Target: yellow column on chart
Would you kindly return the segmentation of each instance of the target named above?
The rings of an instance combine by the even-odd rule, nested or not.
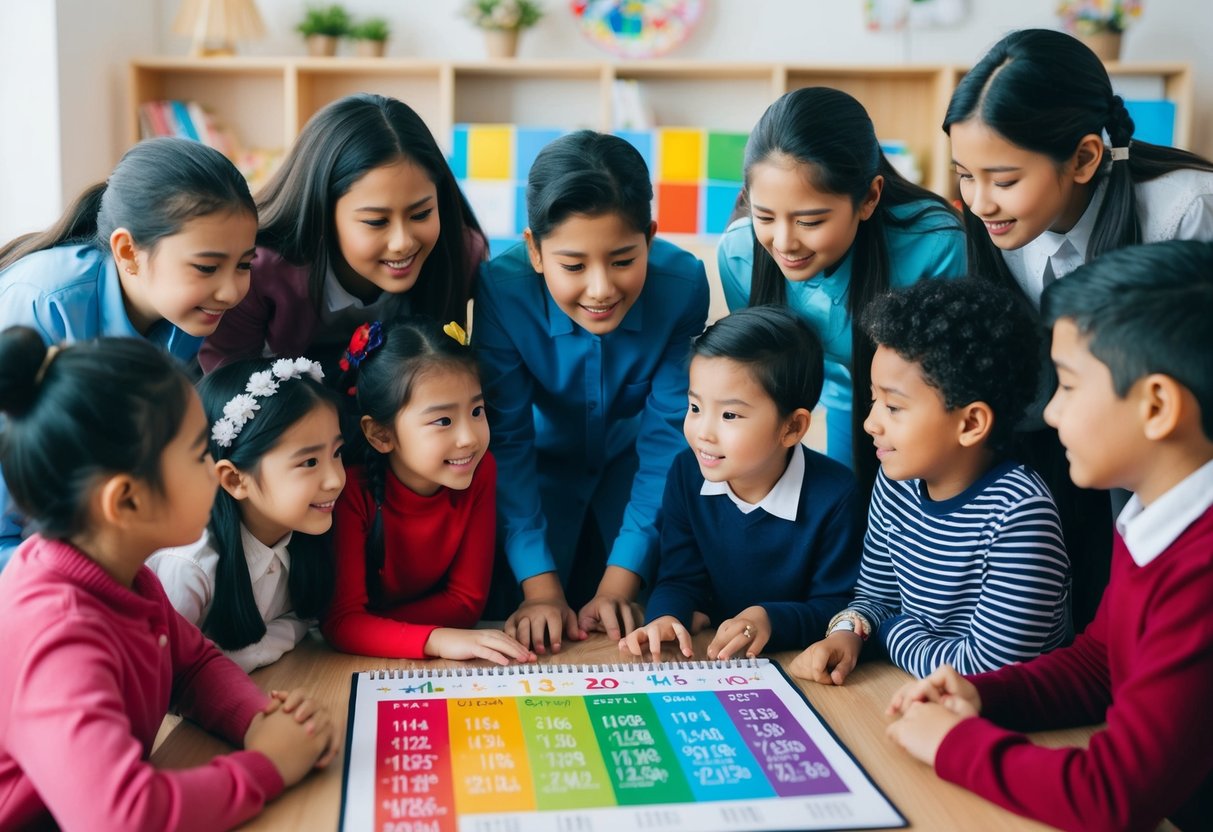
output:
[[[491,813],[535,810],[536,806],[531,774],[519,711],[512,697],[472,698],[448,700],[448,724],[455,803],[459,814]]]
[[[468,174],[471,179],[483,179],[504,180],[513,178],[513,127],[509,125],[499,126],[471,126],[468,131]]]

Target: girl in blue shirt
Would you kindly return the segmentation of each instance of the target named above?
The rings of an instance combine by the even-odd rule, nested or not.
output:
[[[500,472],[497,497],[503,550],[522,592],[522,602],[506,622],[506,632],[542,654],[546,640],[555,652],[565,637],[581,640],[589,629],[600,629],[617,639],[642,622],[634,600],[653,570],[657,545],[656,519],[670,462],[680,448],[687,387],[686,360],[691,339],[703,330],[710,298],[703,264],[688,253],[654,237],[656,226],[651,217],[652,184],[643,157],[622,138],[582,130],[553,141],[537,157],[528,176],[526,240],[483,266],[474,309],[474,341],[480,356],[494,452]],[[581,545],[600,537],[607,564],[594,566]]]
[[[943,199],[899,176],[882,153],[869,117],[860,103],[844,92],[827,88],[805,88],[785,94],[768,108],[752,132],[746,147],[744,200],[750,216],[734,222],[723,236],[716,252],[726,301],[730,309],[770,303],[785,304],[807,321],[824,344],[826,380],[821,403],[827,412],[827,454],[855,468],[862,483],[871,483],[877,466],[863,430],[852,423],[866,414],[872,346],[852,325],[872,298],[891,287],[907,286],[925,278],[962,276],[966,271],[965,239],[960,220]]]
[[[35,329],[48,345],[107,336],[143,337],[185,362],[193,359],[204,337],[215,330],[226,311],[237,305],[248,291],[257,224],[256,207],[243,177],[224,155],[202,144],[184,139],[162,138],[139,143],[125,154],[107,181],[85,191],[50,230],[21,237],[0,248],[0,329],[20,324]],[[8,495],[7,487],[0,481],[0,566],[4,565],[22,537],[23,523]]]

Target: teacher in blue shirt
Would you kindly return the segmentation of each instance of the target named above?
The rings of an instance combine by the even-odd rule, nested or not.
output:
[[[473,341],[480,359],[498,477],[499,541],[523,599],[506,623],[506,632],[538,651],[559,650],[562,638],[582,639],[593,629],[617,639],[644,621],[634,601],[654,571],[658,539],[656,523],[668,469],[683,444],[681,425],[687,406],[687,360],[691,339],[704,329],[710,297],[703,265],[695,256],[653,237],[652,186],[643,157],[623,139],[584,130],[553,141],[537,157],[528,176],[526,240],[483,266],[475,301]],[[600,536],[606,566],[590,554]]]

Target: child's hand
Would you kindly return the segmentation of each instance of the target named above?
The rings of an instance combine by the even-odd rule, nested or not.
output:
[[[620,650],[627,650],[634,656],[643,656],[643,645],[649,644],[652,661],[657,662],[661,661],[661,642],[667,640],[677,640],[681,651],[685,657],[689,658],[693,656],[692,636],[675,616],[666,615],[658,618],[643,627],[635,629],[619,641]]]
[[[903,715],[912,703],[919,702],[939,703],[961,716],[975,716],[981,713],[981,699],[976,687],[962,676],[950,665],[944,664],[925,678],[904,684],[893,696],[885,714],[892,716]]]
[[[711,626],[711,619],[707,614],[700,611],[694,611],[692,615],[692,621],[690,631],[692,635],[698,634]]]
[[[901,719],[887,726],[886,733],[890,738],[917,759],[933,767],[938,749],[944,738],[965,717],[955,713],[940,703],[915,701],[910,703]]]
[[[252,720],[244,738],[244,745],[247,750],[258,751],[268,758],[282,777],[285,786],[289,787],[300,781],[313,767],[328,763],[336,753],[336,739],[327,709],[316,706],[306,724],[300,724],[292,714],[286,712],[283,706],[268,714],[260,712]]]
[[[707,649],[708,659],[728,659],[743,651],[746,657],[752,658],[758,655],[771,637],[771,626],[769,617],[762,606],[751,606],[742,611],[735,617],[722,622]]]
[[[470,629],[438,628],[430,633],[424,647],[425,655],[453,660],[484,659],[500,665],[508,665],[510,661],[527,662],[534,661],[537,657],[527,647],[503,631],[488,629]]]
[[[586,638],[586,633],[578,627],[577,616],[561,596],[557,599],[538,598],[525,600],[504,624],[504,633],[540,655],[545,654],[545,641],[550,643],[552,653],[560,652],[562,632],[567,632],[572,639],[579,640]]]
[[[284,713],[288,714],[310,734],[325,730],[330,733],[328,746],[315,765],[318,770],[327,766],[337,754],[339,738],[334,735],[335,727],[332,723],[327,707],[311,698],[308,691],[301,689],[293,689],[288,691],[278,690],[270,690],[270,702],[263,711],[267,716],[279,709]]]
[[[861,651],[863,642],[860,636],[851,632],[842,631],[832,633],[825,638],[811,645],[792,661],[788,669],[792,675],[822,684],[842,685],[845,679],[856,665]]]
[[[617,640],[633,631],[644,620],[642,608],[633,601],[640,587],[640,577],[635,573],[618,566],[607,566],[595,596],[579,611],[578,622],[581,629],[587,632],[594,631],[605,632],[609,638]]]

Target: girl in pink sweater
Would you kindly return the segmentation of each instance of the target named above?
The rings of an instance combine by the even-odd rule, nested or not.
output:
[[[273,797],[334,756],[336,739],[327,711],[297,691],[266,696],[236,665],[175,612],[145,561],[154,550],[197,540],[206,524],[216,487],[214,465],[206,447],[209,425],[188,379],[167,354],[141,339],[105,339],[49,349],[34,330],[15,327],[0,333],[0,461],[17,505],[37,523],[38,532],[21,545],[0,579],[0,620],[5,623],[5,649],[0,652],[0,827],[105,830],[226,829],[250,819]],[[157,731],[170,706],[243,750],[217,757],[204,767],[159,771],[147,762]]]

